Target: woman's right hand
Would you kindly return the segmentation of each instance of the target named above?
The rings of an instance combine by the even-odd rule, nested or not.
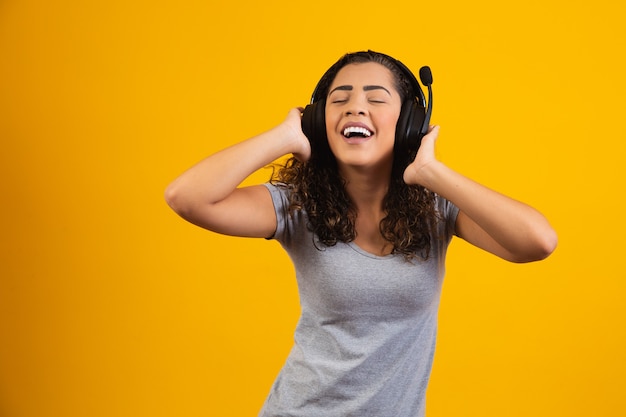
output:
[[[293,148],[292,153],[297,159],[303,162],[307,161],[311,155],[311,148],[309,140],[304,134],[302,128],[302,113],[304,109],[301,106],[290,110],[282,125],[288,131],[288,135],[293,139]]]

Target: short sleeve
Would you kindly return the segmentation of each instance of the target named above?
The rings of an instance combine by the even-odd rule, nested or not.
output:
[[[280,242],[284,242],[289,240],[290,230],[289,197],[288,187],[281,184],[277,185],[269,183],[264,184],[270,192],[276,215],[277,221],[277,225],[274,233],[275,234],[268,239],[274,239]]]
[[[438,210],[442,217],[442,222],[440,231],[445,237],[446,241],[450,241],[455,233],[456,225],[456,221],[459,211],[458,207],[448,200],[442,197],[438,196],[437,199],[437,204]]]

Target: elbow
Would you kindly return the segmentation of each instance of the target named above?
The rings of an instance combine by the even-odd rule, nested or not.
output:
[[[545,233],[542,246],[543,252],[543,257],[540,259],[544,259],[549,256],[555,251],[558,244],[558,238],[557,234],[555,230],[551,228],[549,231]]]
[[[552,227],[548,226],[538,234],[536,246],[537,250],[537,255],[535,260],[539,261],[545,259],[552,254],[555,250],[557,246],[558,242],[558,237],[556,231]]]
[[[206,224],[210,218],[210,205],[203,202],[197,197],[196,193],[191,190],[176,183],[173,183],[166,188],[164,194],[164,198],[168,206],[179,216],[183,219],[193,224],[207,228]]]
[[[556,249],[558,242],[558,238],[555,230],[551,228],[546,229],[548,230],[544,230],[539,233],[532,239],[530,239],[531,245],[524,251],[511,261],[518,263],[526,263],[540,261],[549,257]]]
[[[188,210],[185,201],[184,197],[175,183],[168,185],[165,191],[164,196],[165,200],[167,204],[173,211],[182,216],[184,216],[184,213]]]
[[[164,194],[164,198],[169,207],[175,210],[174,206],[175,208],[177,198],[177,194],[175,189],[171,183],[166,189]]]

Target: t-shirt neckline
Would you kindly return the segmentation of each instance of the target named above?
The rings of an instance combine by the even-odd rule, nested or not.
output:
[[[390,259],[395,257],[395,254],[392,253],[387,255],[377,255],[367,251],[362,248],[354,242],[348,242],[347,245],[358,253],[369,258],[381,260],[385,260]]]

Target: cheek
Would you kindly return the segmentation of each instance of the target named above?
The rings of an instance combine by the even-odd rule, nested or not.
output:
[[[395,135],[396,129],[400,114],[399,110],[398,112],[390,113],[390,114],[386,115],[380,119],[380,126],[384,126],[387,134],[392,135],[395,140]]]
[[[324,116],[327,126],[331,126],[338,118],[337,112],[333,112],[326,108],[325,111]]]
[[[337,132],[335,132],[340,118],[330,112],[326,112],[325,117],[325,130],[328,138],[331,138],[330,137]]]

